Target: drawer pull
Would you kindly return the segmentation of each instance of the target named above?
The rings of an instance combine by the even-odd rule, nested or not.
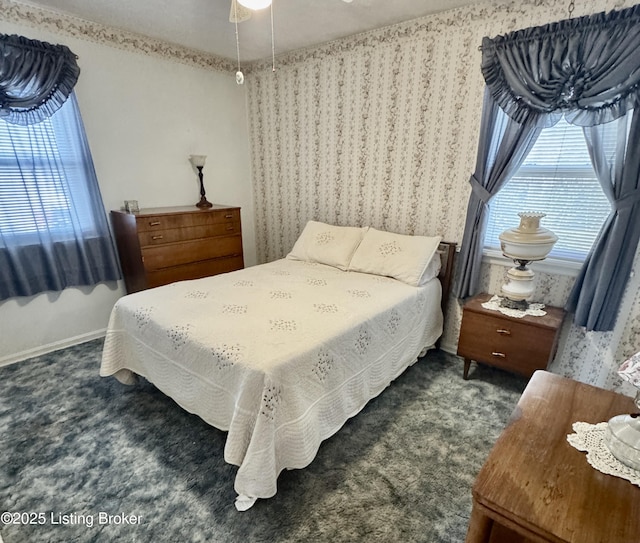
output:
[[[233,225],[230,225],[226,227],[226,230],[229,231],[233,231],[235,229]]]
[[[152,240],[156,240],[163,239],[163,235],[155,235],[157,236],[152,236]]]
[[[499,334],[504,335],[511,335],[511,331],[507,329],[498,329],[495,331]]]
[[[157,226],[161,224],[161,222],[159,221],[151,221],[150,223],[149,221],[149,226]]]
[[[228,219],[233,218],[233,214],[226,214],[225,217],[226,218]]]
[[[506,358],[506,355],[504,353],[498,352],[491,352],[492,356],[500,358]]]

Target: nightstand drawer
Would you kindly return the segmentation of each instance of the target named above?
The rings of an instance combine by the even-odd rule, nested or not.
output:
[[[546,314],[542,316],[526,316],[519,318],[506,315],[498,311],[485,308],[483,304],[492,297],[487,294],[481,294],[468,301],[464,306],[457,353],[465,359],[464,376],[466,380],[471,361],[481,362],[530,377],[537,369],[546,369],[555,354],[559,332],[564,316],[564,311],[556,307],[545,307]]]
[[[525,324],[471,312],[465,312],[460,335],[458,354],[469,359],[486,362],[503,368],[507,368],[528,375],[532,374],[536,369],[546,369],[554,343],[555,330],[534,327]]]

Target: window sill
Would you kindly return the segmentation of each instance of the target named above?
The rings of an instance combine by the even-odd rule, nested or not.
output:
[[[583,264],[582,262],[563,260],[550,258],[540,261],[532,262],[531,265],[532,270],[552,275],[559,275],[576,277]],[[503,256],[500,251],[484,249],[482,262],[492,265],[497,265],[507,267],[513,267],[513,261]]]

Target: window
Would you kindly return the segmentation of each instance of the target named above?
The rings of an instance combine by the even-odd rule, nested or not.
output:
[[[23,126],[0,122],[0,231],[9,245],[27,245],[39,242],[39,234],[45,232],[58,241],[74,239],[78,231],[87,236],[97,235],[92,203],[86,172],[86,143],[78,122],[77,106],[73,99],[69,99],[53,116],[35,125]]]
[[[582,128],[568,123],[563,119],[554,126],[543,130],[531,151],[518,171],[489,203],[489,214],[487,231],[485,237],[485,248],[500,250],[499,234],[506,229],[519,225],[518,211],[537,211],[547,213],[541,224],[552,231],[560,238],[549,255],[559,259],[583,261],[590,249],[611,209],[610,203],[603,192],[592,166]],[[610,131],[606,145],[613,151],[615,144],[615,131]]]
[[[120,278],[119,268],[92,160],[75,96],[72,92],[62,107],[51,116],[28,126],[10,124],[0,119],[0,300],[18,296],[30,296],[47,291],[60,291],[71,286],[91,285]]]

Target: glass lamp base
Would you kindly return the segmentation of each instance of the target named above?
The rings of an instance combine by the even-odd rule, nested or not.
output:
[[[507,307],[511,309],[526,310],[528,306],[528,301],[532,298],[534,291],[534,272],[527,267],[528,261],[519,261],[520,265],[509,269],[507,273],[507,283],[503,284],[501,289],[501,293],[504,297],[501,304],[503,307]]]
[[[636,414],[619,415],[612,418],[608,421],[608,425],[604,437],[605,444],[614,457],[624,464],[636,470],[640,471],[640,415]]]

